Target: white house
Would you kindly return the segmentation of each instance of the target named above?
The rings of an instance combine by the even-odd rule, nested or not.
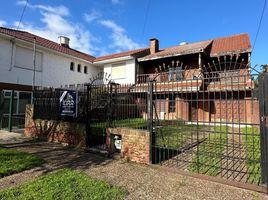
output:
[[[1,127],[1,122],[7,121],[4,118],[8,118],[11,91],[14,91],[13,112],[14,116],[23,116],[25,109],[25,105],[31,102],[31,96],[32,86],[56,87],[55,88],[68,86],[69,87],[75,86],[88,82],[90,77],[95,75],[101,70],[93,65],[93,61],[95,57],[75,50],[69,47],[69,39],[65,37],[60,37],[59,43],[57,43],[27,32],[0,27],[0,111],[3,115],[3,120],[0,119],[0,129]]]
[[[59,87],[70,88],[89,82],[89,78],[101,71],[111,75],[111,79],[117,83],[136,83],[136,74],[141,73],[136,58],[149,55],[149,48],[143,48],[125,52],[104,56],[97,58],[71,48],[69,45],[69,39],[63,36],[59,37],[59,43],[54,42],[27,32],[0,27],[0,89],[1,93],[0,100],[5,98],[5,104],[2,108],[3,113],[9,113],[9,102],[11,91],[14,91],[14,115],[23,115],[25,110],[25,105],[31,101],[31,93],[33,86],[39,86],[59,88]]]
[[[149,54],[149,48],[140,48],[142,49],[138,49],[119,53],[113,54],[108,55],[96,58],[94,61],[94,65],[102,70],[106,73],[110,75],[111,75],[111,79],[115,82],[120,84],[127,83],[135,83],[136,81],[136,75],[140,73],[140,69],[137,60],[138,57],[141,57]]]
[[[67,85],[71,85],[82,84],[88,81],[90,76],[98,73],[99,69],[92,64],[95,57],[89,55],[75,50],[69,47],[69,39],[61,36],[59,44],[24,31],[20,31],[4,28],[0,28],[0,89],[6,89],[11,88],[20,90],[31,87],[34,83],[35,86],[48,86],[59,87]],[[36,51],[33,50],[35,46]],[[34,56],[35,58],[35,65],[34,62]],[[35,69],[35,75],[34,72],[34,67]]]

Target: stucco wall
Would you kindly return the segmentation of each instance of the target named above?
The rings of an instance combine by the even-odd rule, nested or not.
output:
[[[93,75],[97,74],[97,72],[101,70],[94,66],[89,62],[67,56],[67,55],[57,53],[37,46],[37,52],[40,52],[42,55],[42,72],[36,72],[36,76],[35,81],[37,86],[49,86],[58,87],[71,84],[82,84],[89,81],[89,78]],[[28,85],[32,85],[33,74],[33,70],[19,68],[15,66],[15,61],[16,45],[19,44],[20,46],[28,48],[33,52],[33,46],[23,42],[15,40],[15,45],[12,51],[12,42],[8,39],[1,37],[0,40],[0,71],[1,69],[0,78],[0,82],[18,84]],[[70,62],[75,62],[75,71],[70,71]],[[85,75],[83,69],[85,65],[88,67],[88,73]],[[81,64],[81,72],[77,72],[77,64]],[[13,56],[11,55],[13,50]]]

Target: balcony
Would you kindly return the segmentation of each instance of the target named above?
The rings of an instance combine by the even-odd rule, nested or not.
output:
[[[242,70],[231,70],[219,72],[210,72],[209,74],[205,74],[206,78],[206,82],[208,83],[207,91],[222,91],[243,90],[247,90],[254,89],[255,85],[256,84],[252,81],[250,73],[245,69],[240,69]]]
[[[135,89],[140,91],[141,88],[148,88],[148,83],[151,81],[155,81],[156,83],[154,88],[155,92],[165,92],[171,91],[186,92],[194,92],[199,91],[202,85],[202,79],[198,78],[198,74],[200,74],[198,70],[192,71],[188,70],[184,71],[180,70],[175,70],[173,71],[165,72],[150,74],[141,74],[137,75],[137,82]]]
[[[232,70],[212,72],[206,72],[201,74],[199,70],[192,70],[165,72],[149,74],[141,74],[137,75],[137,83],[133,90],[142,91],[146,91],[148,88],[148,82],[154,80],[156,83],[153,89],[157,92],[168,92],[172,91],[183,92],[196,92],[201,90],[210,92],[221,91],[234,91],[250,90],[255,88],[255,82],[251,79],[251,75],[247,69],[240,69],[238,70]]]

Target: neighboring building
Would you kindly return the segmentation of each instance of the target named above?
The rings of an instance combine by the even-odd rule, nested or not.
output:
[[[119,53],[113,54],[96,58],[94,61],[94,65],[98,67],[108,74],[111,75],[111,80],[112,80],[117,83],[132,83],[132,84],[136,82],[136,75],[137,75],[143,72],[139,71],[139,66],[137,62],[137,58],[148,55],[149,53],[149,48],[143,48],[135,50]]]
[[[61,36],[59,44],[33,34],[26,32],[0,27],[0,127],[6,128],[9,120],[11,90],[14,91],[13,110],[13,122],[23,127],[25,108],[26,104],[30,103],[32,98],[32,86],[57,87],[73,87],[88,82],[90,77],[98,73],[99,69],[92,64],[95,57],[75,50],[69,47],[69,39]],[[34,71],[34,54],[35,56],[35,74]],[[35,46],[36,51],[33,50]]]
[[[31,90],[34,78],[35,82],[35,86],[48,86],[59,87],[67,85],[71,85],[82,84],[88,81],[90,76],[97,73],[98,69],[92,64],[95,57],[89,55],[75,50],[69,47],[69,39],[64,37],[60,37],[60,42],[59,44],[27,32],[4,28],[0,28],[0,61],[1,59],[0,67],[1,71],[0,78],[0,89]],[[36,42],[36,50],[35,79],[33,73],[34,63],[33,59],[34,55],[34,39]]]

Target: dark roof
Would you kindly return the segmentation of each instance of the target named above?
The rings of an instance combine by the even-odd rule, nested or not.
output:
[[[36,44],[52,50],[57,51],[61,53],[73,56],[87,61],[92,62],[94,61],[95,57],[92,56],[81,52],[71,48],[64,47],[57,43],[52,41],[30,33],[29,32],[16,30],[2,27],[0,27],[0,33],[3,34],[8,35],[12,37],[18,38],[18,39],[33,43],[35,37],[36,39]]]
[[[132,50],[124,52],[123,52],[112,54],[107,55],[96,58],[94,61],[95,62],[106,60],[122,57],[129,56],[143,56],[147,54],[149,54],[149,48],[139,48],[141,49]]]

